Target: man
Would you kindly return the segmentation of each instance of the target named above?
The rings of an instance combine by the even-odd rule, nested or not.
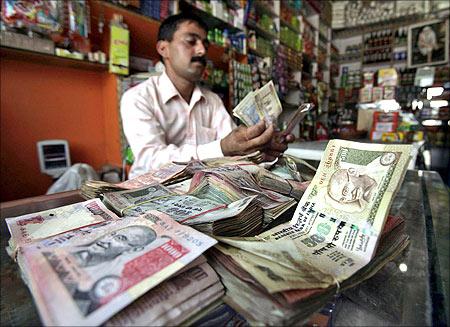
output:
[[[198,18],[189,14],[182,13],[168,18],[161,24],[158,35],[157,50],[164,63],[165,69],[161,76],[155,76],[126,92],[121,100],[121,112],[125,134],[135,157],[129,176],[131,178],[162,166],[172,161],[188,161],[192,158],[200,160],[217,157],[249,154],[258,150],[263,152],[267,161],[272,161],[287,149],[287,143],[293,141],[294,135],[287,135],[285,143],[280,143],[274,136],[274,126],[266,127],[263,121],[252,127],[236,127],[219,97],[210,91],[200,87],[196,84],[201,78],[205,68],[208,44],[207,35],[207,26]]]
[[[114,260],[118,256],[128,252],[133,252],[142,250],[145,246],[156,240],[156,233],[151,228],[144,226],[128,226],[96,239],[96,241],[79,247],[80,249],[72,253],[81,267],[91,267],[105,262]]]
[[[364,174],[359,174],[355,168],[351,167],[347,169],[340,169],[333,173],[328,184],[327,196],[327,202],[334,207],[341,209],[347,212],[359,212],[364,210],[366,206],[371,200],[377,185],[377,181],[369,176]]]

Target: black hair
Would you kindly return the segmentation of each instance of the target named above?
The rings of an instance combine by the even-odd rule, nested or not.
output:
[[[197,23],[201,28],[208,32],[208,27],[206,23],[197,16],[191,13],[182,13],[184,12],[178,14],[170,16],[164,20],[161,24],[159,28],[157,41],[165,40],[166,41],[172,41],[174,33],[176,32],[180,24],[184,22],[189,21]]]

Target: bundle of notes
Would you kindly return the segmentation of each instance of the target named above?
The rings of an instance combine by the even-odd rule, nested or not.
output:
[[[388,216],[393,199],[405,175],[410,155],[410,146],[367,144],[332,139],[327,147],[320,165],[311,180],[305,179],[315,168],[294,158],[285,157],[268,170],[245,158],[219,158],[202,162],[176,163],[117,185],[99,184],[99,191],[83,193],[100,197],[66,206],[6,219],[11,236],[8,252],[18,263],[24,280],[32,294],[44,325],[167,325],[190,324],[212,312],[220,315],[223,310],[234,310],[251,324],[286,325],[301,323],[328,302],[335,293],[351,287],[372,276],[405,249],[409,242],[402,219]]]

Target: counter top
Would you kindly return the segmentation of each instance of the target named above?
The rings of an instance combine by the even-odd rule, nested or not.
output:
[[[335,316],[335,326],[342,326],[442,326],[449,325],[449,241],[449,192],[438,173],[433,171],[407,171],[404,182],[391,207],[390,214],[401,216],[406,220],[406,232],[410,237],[410,245],[405,252],[394,261],[388,264],[372,278],[347,291],[343,295]]]

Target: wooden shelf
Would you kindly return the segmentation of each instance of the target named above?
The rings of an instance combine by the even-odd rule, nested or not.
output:
[[[392,64],[391,60],[387,60],[387,61],[378,62],[368,63],[363,63],[363,66],[387,66],[385,65],[393,66],[393,62]]]
[[[389,29],[394,30],[407,25],[413,24],[419,21],[426,20],[429,14],[427,13],[425,14],[415,14],[410,16],[398,17],[394,17],[384,21],[372,23],[364,24],[336,29],[333,32],[334,36],[333,39],[338,39],[349,38],[363,33],[367,33]]]
[[[216,67],[226,71],[228,71],[228,61],[232,58],[240,62],[245,62],[247,56],[241,53],[240,53],[233,49],[226,49],[225,47],[212,43],[211,43],[208,50],[207,54],[207,58],[212,61]]]
[[[381,50],[383,49],[392,49],[393,47],[393,45],[391,44],[387,45],[385,45],[373,47],[366,47],[362,50],[365,51]]]
[[[26,50],[7,47],[2,46],[0,49],[1,59],[10,59],[31,62],[48,65],[60,66],[93,71],[102,71],[106,72],[108,70],[108,66],[104,64],[95,63],[84,60],[80,60],[62,57],[54,55],[42,53]]]
[[[344,64],[355,63],[359,63],[361,62],[361,58],[357,58],[359,59],[352,59],[338,60],[338,64]]]
[[[118,12],[124,16],[126,20],[126,16],[130,15],[148,22],[160,25],[160,21],[142,14],[136,11],[137,10],[132,8],[134,7],[124,7],[120,5],[115,4],[103,1],[100,3],[107,8],[113,9],[116,12]]]

